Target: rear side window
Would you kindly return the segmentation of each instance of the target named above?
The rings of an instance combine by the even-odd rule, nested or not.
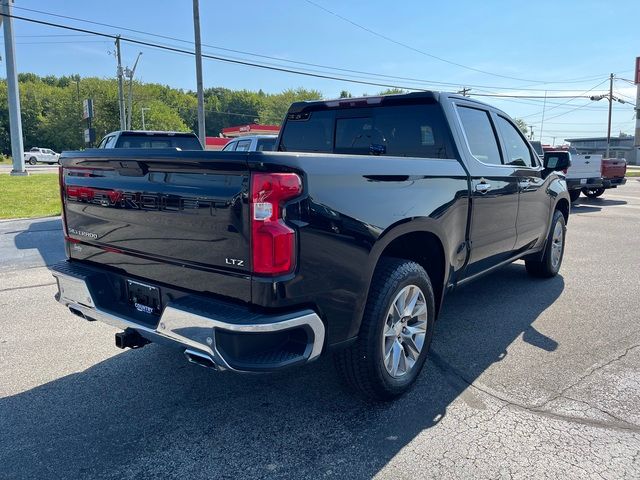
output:
[[[420,104],[323,110],[300,114],[299,119],[289,117],[285,125],[279,149],[288,151],[319,152],[368,155],[369,154],[396,156],[433,158],[455,158],[448,127],[438,104]]]
[[[267,138],[265,139],[258,139],[257,144],[257,151],[270,151],[274,150],[276,141],[275,137],[271,139]]]
[[[235,152],[236,151],[249,151],[251,146],[251,140],[241,140],[243,141],[238,141]]]
[[[494,130],[491,123],[488,112],[483,110],[468,107],[458,106],[458,111],[469,146],[470,150],[474,157],[483,163],[490,164],[501,165],[502,163],[499,149]]]
[[[229,142],[223,149],[223,151],[234,151],[237,143],[235,142]]]
[[[506,157],[505,163],[509,165],[520,166],[535,166],[532,154],[530,149],[517,128],[502,116],[497,116],[497,122],[499,131],[503,140]]]
[[[103,147],[104,148],[113,148],[115,143],[116,136],[114,135],[107,137],[107,139]]]
[[[296,120],[288,119],[285,125],[279,149],[283,151],[332,153],[333,149],[333,142],[335,115],[335,111],[325,111],[317,111],[304,114],[300,120]]]

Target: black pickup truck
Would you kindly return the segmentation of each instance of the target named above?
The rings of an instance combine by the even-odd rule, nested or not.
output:
[[[106,322],[124,330],[116,335],[116,346],[136,348],[152,341],[177,346],[191,362],[220,370],[263,372],[303,364],[331,351],[339,370],[351,384],[369,398],[390,399],[407,391],[423,367],[443,298],[448,291],[512,261],[523,258],[528,272],[535,277],[554,277],[560,268],[570,204],[561,164],[545,165],[506,114],[485,104],[447,93],[423,93],[297,103],[290,106],[274,152],[207,152],[168,150],[113,149],[63,153],[60,173],[67,261],[52,267],[60,289],[56,299],[81,318]]]

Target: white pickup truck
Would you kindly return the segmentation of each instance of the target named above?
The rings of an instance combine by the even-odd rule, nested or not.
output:
[[[274,148],[276,143],[277,135],[255,135],[251,136],[247,136],[239,137],[227,143],[223,149],[223,151],[272,151]]]
[[[37,147],[33,147],[29,151],[24,153],[24,161],[31,165],[35,165],[39,162],[41,163],[54,164],[58,164],[60,155],[61,154],[57,153],[50,149]]]
[[[601,170],[602,164],[602,155],[582,154],[571,153],[570,151],[563,150],[561,151],[549,151],[545,152],[545,159],[548,157],[560,157],[569,156],[570,166],[566,171],[566,181],[570,196],[571,202],[576,202],[582,191],[599,189],[603,187],[603,182]]]

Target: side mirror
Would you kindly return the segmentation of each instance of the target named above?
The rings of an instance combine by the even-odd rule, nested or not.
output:
[[[569,152],[545,152],[543,164],[545,169],[553,171],[562,171],[568,169],[571,165],[571,158]]]

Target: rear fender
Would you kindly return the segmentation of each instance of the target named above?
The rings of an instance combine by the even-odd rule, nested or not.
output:
[[[443,283],[438,290],[441,291],[440,298],[436,299],[438,305],[441,305],[446,289],[451,271],[452,271],[448,254],[450,247],[439,222],[434,219],[426,217],[406,219],[393,224],[389,227],[380,235],[370,251],[369,260],[366,271],[364,273],[366,279],[366,287],[364,290],[368,296],[369,291],[374,272],[381,257],[384,253],[386,248],[395,240],[406,234],[415,233],[426,233],[433,234],[440,242],[442,246],[444,255],[444,267]],[[354,312],[354,317],[352,325],[351,336],[354,336],[358,334],[364,311],[366,307],[366,302],[362,302],[361,306]]]

